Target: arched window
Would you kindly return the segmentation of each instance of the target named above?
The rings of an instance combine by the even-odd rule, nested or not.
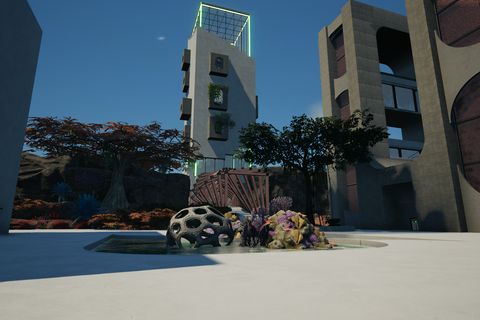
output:
[[[466,179],[476,190],[480,192],[480,72],[467,82],[467,84],[461,90],[454,101],[453,110],[453,123],[457,130],[458,139],[463,163],[463,168]]]
[[[436,11],[440,37],[448,45],[456,47],[463,47],[472,45],[480,42],[480,0],[436,0]]]

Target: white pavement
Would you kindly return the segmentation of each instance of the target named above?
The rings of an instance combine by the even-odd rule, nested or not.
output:
[[[196,256],[136,255],[104,253],[85,251],[83,247],[113,232],[77,231],[51,231],[14,232],[8,236],[0,236],[0,319],[167,319],[239,319],[246,320],[269,319],[388,319],[447,319],[451,320],[480,319],[480,234],[468,233],[421,233],[365,232],[347,233],[355,238],[378,240],[387,243],[387,247],[325,251],[277,252]]]

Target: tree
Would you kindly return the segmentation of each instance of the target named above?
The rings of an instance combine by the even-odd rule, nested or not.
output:
[[[316,174],[327,169],[327,165],[339,169],[345,169],[349,165],[370,161],[371,157],[370,147],[388,137],[385,128],[372,125],[373,116],[366,112],[356,111],[346,120],[331,117],[317,118],[310,118],[305,115],[294,116],[289,125],[280,132],[270,125],[264,123],[260,124],[252,124],[240,131],[240,149],[244,150],[241,154],[246,160],[263,167],[279,162],[286,168],[300,173],[304,176],[306,201],[305,205],[307,214],[311,219],[313,215],[313,207],[312,203],[313,195],[312,177]]]
[[[278,152],[279,135],[278,130],[271,125],[266,123],[251,123],[246,127],[241,129],[239,138],[240,148],[237,155],[241,158],[250,163],[253,163],[264,168],[279,161]]]
[[[81,123],[72,118],[59,119],[52,117],[34,117],[29,120],[26,132],[26,144],[35,149],[43,151],[49,156],[60,156],[64,155],[103,159],[105,166],[112,168],[111,185],[102,203],[102,207],[109,209],[125,209],[129,206],[124,187],[124,178],[125,172],[129,166],[134,165],[141,167],[147,170],[166,171],[179,168],[186,163],[197,159],[198,146],[193,140],[185,138],[177,129],[162,129],[160,124],[155,122],[142,126],[116,122],[109,122],[105,124]]]

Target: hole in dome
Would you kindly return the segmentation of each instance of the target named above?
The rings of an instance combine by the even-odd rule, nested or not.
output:
[[[188,235],[185,235],[180,238],[180,243],[181,241],[182,246],[186,246],[193,247],[194,243],[195,243],[195,239],[192,237]]]
[[[200,226],[201,225],[201,221],[198,219],[190,219],[186,221],[186,226],[189,228],[196,228]]]
[[[215,234],[215,231],[211,228],[206,228],[202,230],[202,236],[204,236],[208,237]]]
[[[178,234],[179,233],[181,228],[179,223],[175,223],[171,225],[171,229],[176,233]]]
[[[178,213],[177,214],[175,217],[177,219],[183,218],[184,217],[188,214],[188,210],[183,210]]]
[[[207,212],[205,209],[201,208],[196,208],[198,209],[194,209],[194,212],[197,214],[206,214]]]
[[[222,218],[221,220],[220,218],[216,216],[211,215],[206,217],[207,221],[208,221],[213,224],[215,225],[222,226],[223,224]]]

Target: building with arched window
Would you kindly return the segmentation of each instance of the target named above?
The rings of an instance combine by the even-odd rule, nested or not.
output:
[[[336,19],[319,32],[319,44],[324,115],[346,118],[355,110],[368,110],[375,116],[375,124],[387,127],[390,137],[372,148],[373,159],[370,163],[347,168],[341,172],[330,171],[330,194],[332,214],[346,223],[365,228],[410,229],[412,221],[418,221],[422,230],[469,231],[480,231],[480,59],[480,0],[406,0],[407,17],[350,0]]]

